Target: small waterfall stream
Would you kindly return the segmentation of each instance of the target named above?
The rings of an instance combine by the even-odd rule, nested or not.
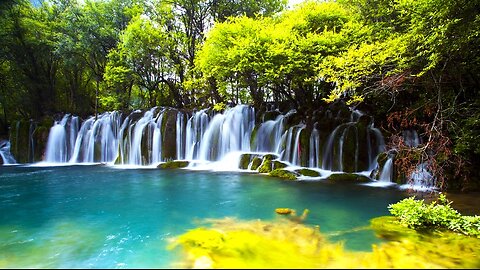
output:
[[[10,142],[6,140],[0,140],[0,154],[1,160],[0,164],[2,163],[6,165],[16,164],[16,161],[10,151]]]

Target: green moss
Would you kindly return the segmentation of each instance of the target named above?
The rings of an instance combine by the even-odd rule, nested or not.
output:
[[[262,163],[262,159],[258,157],[254,157],[251,163],[251,165],[250,169],[253,170],[257,170]]]
[[[281,169],[275,169],[269,173],[270,176],[277,177],[290,180],[295,180],[297,179],[297,175],[293,172],[287,170]]]
[[[272,171],[273,163],[272,161],[264,158],[263,162],[262,163],[258,169],[258,172],[261,173],[268,173]]]
[[[445,231],[417,231],[402,225],[397,218],[389,216],[376,218],[371,220],[371,227],[379,237],[389,241],[378,248],[374,246],[373,252],[368,256],[371,258],[385,265],[386,260],[391,267],[382,266],[381,268],[411,268],[406,265],[416,265],[416,268],[478,268],[480,265],[480,239],[464,236],[456,233]]]
[[[273,167],[274,171],[276,169],[280,169],[288,167],[289,166],[285,163],[277,160],[274,160],[273,163]]]
[[[374,230],[376,235],[381,238],[392,241],[397,241],[401,239],[405,239],[407,238],[414,239],[418,239],[418,235],[415,230],[406,227],[400,224],[397,218],[392,216],[384,216],[380,217],[374,218],[370,220],[370,227]]]
[[[242,154],[240,158],[239,167],[241,169],[248,169],[248,166],[252,157],[252,154]]]
[[[320,175],[320,173],[314,170],[309,169],[305,168],[300,169],[294,171],[302,175],[312,177],[319,177]]]
[[[350,173],[340,173],[336,174],[331,174],[328,178],[327,176],[327,180],[331,181],[342,182],[368,182],[372,181],[368,177],[361,175]]]
[[[167,161],[167,162],[159,164],[157,167],[157,168],[166,169],[174,169],[187,167],[189,164],[189,162],[187,161]]]
[[[173,239],[169,248],[181,247],[186,254],[178,265],[184,268],[333,268],[372,268],[376,269],[383,268],[422,268],[426,269],[437,268],[478,268],[480,264],[480,239],[473,238],[447,232],[428,234],[422,234],[396,224],[393,217],[384,217],[372,220],[371,228],[381,237],[387,236],[390,241],[372,246],[372,252],[357,252],[346,250],[341,243],[330,242],[320,231],[318,227],[312,227],[292,222],[280,215],[279,220],[271,222],[263,222],[259,220],[245,221],[229,218],[218,220],[211,220],[211,227],[200,227]]]
[[[263,159],[266,160],[271,160],[269,161],[273,160],[278,159],[278,156],[274,154],[267,154],[263,156]]]

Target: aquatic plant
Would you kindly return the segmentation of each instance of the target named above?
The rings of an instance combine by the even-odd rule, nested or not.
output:
[[[407,198],[397,203],[388,206],[390,213],[398,218],[400,223],[410,228],[419,230],[432,229],[445,229],[471,236],[480,237],[480,216],[464,216],[450,206],[452,202],[448,200],[444,194],[440,194],[438,200],[427,204],[422,200],[417,200],[413,197]]]
[[[295,223],[285,219],[268,222],[258,220],[250,221],[245,221],[229,218],[214,220],[207,220],[211,227],[203,226],[193,229],[178,237],[171,239],[170,249],[181,247],[185,255],[178,266],[183,267],[206,268],[476,268],[480,267],[480,240],[447,231],[440,233],[436,232],[425,234],[401,225],[395,217],[388,216],[373,219],[370,228],[374,230],[378,237],[388,240],[388,242],[372,246],[372,252],[362,252],[346,250],[341,242],[331,243],[325,234],[320,232],[319,226],[311,226]]]

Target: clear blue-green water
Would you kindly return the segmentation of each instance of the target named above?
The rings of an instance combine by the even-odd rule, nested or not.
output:
[[[285,181],[260,175],[228,172],[219,173],[202,171],[143,169],[123,169],[101,166],[29,167],[24,166],[0,167],[0,268],[12,267],[59,268],[167,268],[174,267],[179,255],[174,251],[167,250],[168,239],[198,226],[198,221],[207,218],[235,217],[241,219],[253,219],[272,220],[280,218],[274,213],[275,208],[284,207],[295,208],[300,214],[305,207],[311,210],[305,224],[320,226],[320,231],[327,234],[334,241],[343,241],[346,248],[354,250],[370,250],[372,243],[380,242],[371,230],[357,229],[367,226],[371,218],[389,214],[386,206],[405,198],[406,194],[396,189],[378,188],[352,184],[334,184],[323,181]]]

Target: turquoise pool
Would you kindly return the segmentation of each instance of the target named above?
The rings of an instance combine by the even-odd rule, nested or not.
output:
[[[336,184],[323,181],[285,181],[261,175],[238,172],[221,172],[178,170],[140,169],[128,169],[105,166],[76,166],[53,167],[13,166],[0,168],[0,268],[169,268],[174,267],[179,255],[174,251],[167,250],[168,239],[198,226],[198,222],[205,218],[235,217],[241,219],[254,219],[271,220],[281,218],[274,212],[275,208],[284,207],[294,208],[299,212],[306,208],[311,210],[305,224],[316,225],[334,241],[343,241],[346,248],[354,250],[370,250],[372,243],[380,242],[370,230],[360,229],[368,224],[370,218],[389,214],[386,206],[408,196],[396,188],[378,188],[352,184]]]

